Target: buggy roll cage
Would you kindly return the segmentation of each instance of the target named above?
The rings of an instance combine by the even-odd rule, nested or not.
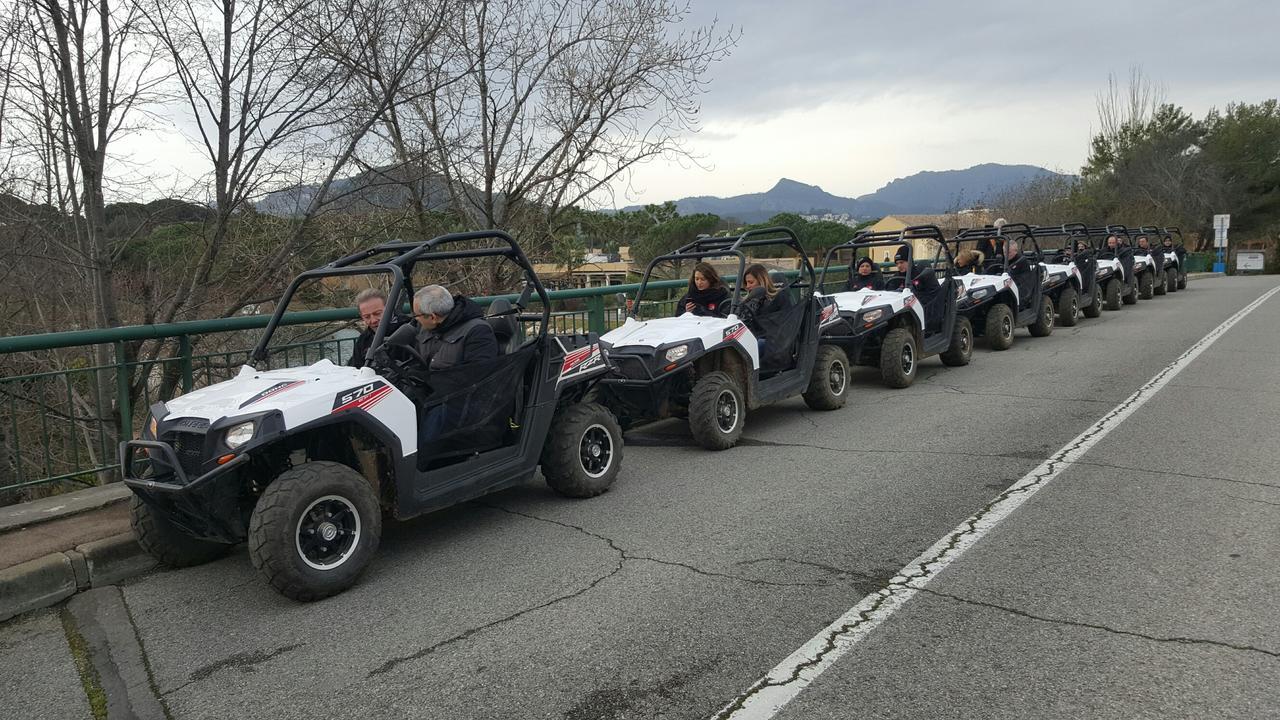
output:
[[[1084,223],[1065,223],[1059,226],[1031,226],[1030,234],[1036,239],[1037,250],[1041,250],[1039,240],[1043,238],[1063,238],[1064,242],[1061,248],[1055,251],[1064,253],[1067,258],[1074,259],[1076,255],[1076,241],[1083,240],[1092,249],[1094,244],[1090,241],[1093,235]]]
[[[807,272],[809,293],[814,291],[815,272],[795,233],[787,227],[777,226],[765,228],[749,230],[737,236],[699,238],[679,248],[673,252],[655,257],[648,264],[636,294],[636,301],[628,313],[628,317],[638,317],[640,304],[655,267],[662,262],[692,260],[717,257],[736,257],[738,261],[737,277],[731,297],[730,314],[736,314],[741,302],[743,279],[746,267],[746,256],[742,249],[746,248],[783,245],[795,251],[802,260],[803,270]],[[789,287],[806,287],[802,284],[789,284]]]
[[[1128,230],[1125,225],[1107,225],[1103,226],[1096,226],[1087,228],[1086,232],[1090,238],[1098,238],[1098,242],[1094,249],[1101,252],[1106,250],[1106,239],[1112,235],[1116,235],[1122,246],[1127,245],[1127,241],[1129,237]]]
[[[900,231],[861,231],[848,241],[831,247],[826,253],[818,287],[825,287],[826,275],[832,260],[840,250],[853,250],[856,261],[857,250],[865,248],[901,246],[907,247],[912,259],[908,264],[904,282],[904,288],[909,288],[915,271],[915,253],[911,241],[918,239],[932,239],[946,252],[948,276],[954,271],[953,257],[946,245],[945,237],[939,228],[934,225],[908,226]]]
[[[268,345],[295,293],[304,282],[320,278],[380,273],[386,273],[392,276],[387,305],[398,309],[404,297],[412,298],[413,289],[408,278],[417,262],[494,257],[506,257],[524,271],[526,285],[515,305],[517,313],[526,306],[535,291],[543,305],[538,331],[539,339],[546,334],[550,316],[550,298],[519,245],[509,234],[498,230],[481,230],[442,235],[423,242],[389,242],[343,257],[319,268],[303,272],[293,280],[282,295],[272,316],[250,358],[250,362],[263,362],[269,358]],[[369,349],[369,355],[383,343],[395,312],[384,312]],[[485,239],[502,241],[493,247],[458,250],[440,250],[444,245]],[[387,254],[391,257],[372,262],[364,262]]]
[[[999,227],[987,226],[976,228],[962,229],[957,235],[943,243],[944,247],[954,242],[958,253],[961,241],[971,241],[992,240],[1001,241],[1006,239],[1019,240],[1029,240],[1031,245],[1031,253],[1024,252],[1039,261],[1042,257],[1031,226],[1024,223],[1007,223]],[[994,258],[984,258],[984,262],[998,258],[1001,272],[1007,272],[1007,257],[1003,248],[999,248]]]
[[[1185,242],[1183,236],[1179,227],[1175,226],[1170,226],[1161,228],[1160,233],[1163,237],[1167,237],[1172,239],[1173,234],[1177,234],[1178,244],[1185,246]]]

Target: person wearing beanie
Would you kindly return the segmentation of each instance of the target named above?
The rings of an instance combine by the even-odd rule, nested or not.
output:
[[[846,291],[871,290],[884,290],[884,280],[874,261],[869,257],[864,256],[857,260],[846,284]]]

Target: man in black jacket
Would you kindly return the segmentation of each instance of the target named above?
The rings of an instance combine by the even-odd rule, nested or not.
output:
[[[940,289],[939,283],[932,267],[925,265],[915,269],[912,274],[911,289],[916,298],[927,310]],[[911,254],[909,248],[905,245],[899,247],[895,255],[895,262],[898,273],[905,277],[908,266],[911,262]]]
[[[463,296],[453,296],[441,285],[427,285],[414,295],[414,313],[420,328],[418,339],[419,352],[430,370],[434,372],[466,364],[476,363],[494,359],[498,356],[498,345],[494,331],[484,319],[483,307]]]
[[[418,333],[418,352],[430,371],[427,379],[431,392],[419,428],[419,448],[425,448],[460,424],[468,406],[467,397],[456,395],[461,391],[478,386],[485,382],[485,375],[495,370],[492,362],[498,358],[499,350],[494,329],[485,321],[483,307],[462,295],[454,296],[440,285],[427,285],[414,295],[414,314],[420,329]],[[463,366],[470,366],[471,371],[462,371]]]

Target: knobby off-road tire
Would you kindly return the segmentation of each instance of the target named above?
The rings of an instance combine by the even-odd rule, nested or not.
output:
[[[1078,323],[1080,311],[1079,304],[1079,296],[1074,286],[1068,285],[1060,294],[1057,303],[1058,324],[1065,327],[1072,327]]]
[[[1135,283],[1134,287],[1121,297],[1122,303],[1126,305],[1134,305],[1138,303],[1140,291],[1139,287],[1141,283],[1140,279]]]
[[[950,344],[947,350],[940,354],[940,358],[945,365],[955,367],[968,365],[971,360],[973,345],[973,333],[971,321],[966,317],[957,317]]]
[[[1187,285],[1187,275],[1179,269],[1178,274],[1177,287],[1179,290],[1186,289]]]
[[[1165,289],[1166,293],[1171,293],[1175,292],[1179,289],[1178,276],[1176,268],[1169,268],[1165,270]]]
[[[623,446],[622,429],[613,414],[604,405],[584,402],[563,407],[557,411],[542,450],[540,461],[542,472],[547,483],[554,491],[567,497],[586,498],[597,496],[607,491],[614,482],[621,467]]]
[[[838,347],[830,345],[820,345],[817,350],[816,358],[808,387],[802,396],[806,404],[814,410],[834,410],[844,406],[847,398],[849,363],[845,352]]]
[[[911,385],[916,375],[919,358],[919,350],[914,336],[908,329],[900,327],[891,330],[887,333],[882,343],[880,358],[880,368],[882,380],[886,386],[894,388],[905,388]]]
[[[165,518],[157,513],[137,496],[133,495],[130,500],[130,519],[138,544],[149,554],[162,564],[172,568],[184,568],[206,563],[225,556],[232,549],[232,545],[193,538],[180,530]]]
[[[1159,296],[1167,294],[1166,275],[1164,271],[1157,272],[1153,271],[1152,279],[1153,285],[1153,294]]]
[[[712,450],[723,450],[733,447],[738,441],[744,430],[747,409],[743,390],[729,374],[719,371],[706,374],[696,382],[690,395],[688,419],[691,433],[701,447]]]
[[[1082,314],[1087,318],[1097,318],[1102,314],[1103,306],[1103,296],[1101,287],[1095,280],[1093,288],[1093,301],[1089,306],[1082,308]]]
[[[1042,296],[1041,305],[1036,321],[1027,327],[1031,335],[1035,337],[1045,337],[1051,334],[1054,326],[1055,311],[1052,299],[1046,296]]]
[[[1012,312],[1008,306],[1002,303],[996,303],[987,311],[985,323],[985,336],[990,349],[998,351],[1006,350],[1012,346],[1014,337],[1014,321]]]
[[[1142,300],[1153,298],[1153,288],[1154,282],[1153,273],[1149,272],[1144,272],[1139,276],[1138,283],[1138,294]]]
[[[1111,311],[1120,310],[1124,299],[1122,295],[1122,283],[1119,279],[1113,278],[1106,283],[1105,298],[1105,309]]]
[[[375,554],[380,540],[382,517],[378,499],[368,481],[354,469],[336,462],[314,461],[296,466],[280,474],[264,491],[252,513],[249,530],[249,552],[252,563],[282,595],[301,602],[318,600],[339,593],[354,584]]]

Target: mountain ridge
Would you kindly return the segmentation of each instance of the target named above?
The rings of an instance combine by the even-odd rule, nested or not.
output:
[[[891,214],[938,214],[989,202],[1003,192],[1041,177],[1053,175],[1072,178],[1037,166],[986,163],[959,170],[924,171],[888,182],[875,192],[852,198],[833,195],[818,186],[783,177],[768,191],[721,198],[708,195],[687,197],[676,200],[677,209],[682,215],[708,213],[749,222],[760,222],[780,212],[846,214],[861,219],[871,219]],[[623,210],[636,210],[644,206],[636,205]]]

